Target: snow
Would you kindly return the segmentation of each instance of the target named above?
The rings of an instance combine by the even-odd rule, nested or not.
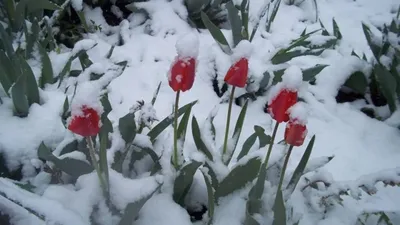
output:
[[[83,7],[83,1],[81,0],[71,0],[70,2],[73,8],[77,11],[82,11]]]
[[[238,43],[238,44],[233,50],[233,52],[231,56],[231,58],[234,63],[238,61],[242,58],[244,58],[249,59],[253,52],[253,48],[252,44],[248,41],[247,40],[243,40]]]
[[[292,195],[287,195],[286,206],[294,208],[293,215],[287,215],[294,221],[301,219],[300,225],[316,224],[321,225],[354,225],[359,214],[376,210],[400,211],[396,200],[400,198],[399,187],[385,187],[379,179],[399,182],[400,141],[399,137],[400,111],[395,112],[383,122],[366,116],[358,110],[366,105],[363,100],[351,103],[338,104],[335,99],[337,92],[351,74],[358,71],[368,74],[371,70],[370,64],[350,55],[353,50],[360,55],[364,52],[370,61],[373,56],[364,37],[361,22],[371,25],[391,22],[390,10],[399,8],[396,0],[318,1],[318,13],[322,22],[328,31],[332,33],[332,17],[338,23],[343,37],[335,48],[327,50],[320,56],[307,56],[295,58],[285,64],[273,65],[269,62],[274,53],[288,46],[291,41],[299,37],[305,27],[308,32],[321,28],[316,21],[312,1],[305,1],[297,7],[282,3],[270,33],[264,31],[265,17],[262,21],[252,43],[242,40],[230,55],[225,54],[206,29],[198,31],[187,24],[187,11],[180,0],[153,0],[135,3],[135,6],[148,12],[150,19],[145,21],[145,14],[135,13],[116,27],[107,24],[100,8],[91,9],[80,1],[73,0],[74,9],[83,10],[87,21],[93,20],[103,30],[88,34],[72,50],[60,46],[60,52],[49,52],[55,74],[59,74],[68,59],[85,49],[93,63],[78,78],[66,77],[59,90],[56,83],[40,91],[41,105],[33,104],[27,118],[14,117],[12,100],[1,96],[0,113],[0,152],[6,159],[8,169],[16,170],[22,165],[23,182],[29,182],[36,187],[33,193],[24,191],[5,178],[0,178],[0,192],[47,216],[50,220],[65,224],[89,224],[94,205],[99,208],[94,217],[103,224],[118,224],[117,219],[105,205],[95,172],[80,177],[76,182],[63,184],[50,184],[52,174],[36,171],[44,165],[37,158],[37,149],[42,140],[58,157],[62,148],[76,138],[66,130],[60,119],[64,98],[68,96],[73,115],[79,114],[81,106],[86,105],[95,108],[99,114],[104,111],[98,98],[107,91],[113,109],[108,116],[114,128],[114,133],[110,134],[112,145],[106,152],[110,166],[114,161],[114,152],[123,152],[126,147],[118,130],[118,120],[140,101],[146,102],[136,114],[137,122],[145,121],[150,130],[165,118],[171,115],[175,94],[168,85],[166,75],[176,55],[196,57],[196,78],[192,89],[180,97],[180,106],[196,100],[200,100],[193,108],[188,125],[185,143],[179,142],[185,158],[209,163],[220,181],[234,168],[246,162],[251,157],[265,158],[266,148],[259,149],[257,140],[249,154],[236,163],[236,157],[244,142],[254,131],[254,124],[263,127],[268,135],[272,133],[274,122],[262,109],[267,101],[283,88],[296,89],[302,100],[290,109],[292,117],[307,121],[308,132],[304,145],[293,150],[288,166],[288,174],[292,173],[298,164],[311,137],[316,136],[314,148],[305,172]],[[137,174],[121,175],[110,168],[111,199],[121,213],[128,203],[136,201],[153,192],[160,183],[164,183],[161,189],[143,207],[135,224],[145,225],[156,224],[193,225],[185,209],[174,202],[171,196],[175,172],[170,163],[172,144],[172,128],[168,126],[153,145],[147,135],[147,128],[135,137],[133,145],[152,148],[160,159],[162,170],[161,175],[150,176],[144,168],[150,167],[148,157],[137,161],[135,167]],[[215,75],[220,89],[223,84],[223,79],[232,62],[242,57],[249,58],[249,73],[257,82],[265,70],[285,69],[281,82],[268,90],[268,94],[249,103],[245,123],[230,165],[222,164],[219,148],[223,142],[228,104],[224,100],[228,94],[220,98],[213,92],[212,81]],[[215,211],[214,224],[242,224],[249,186],[219,201]],[[207,203],[207,194],[203,177],[198,170],[186,203],[192,207]],[[17,224],[44,224],[39,219],[0,196],[0,209],[17,213],[13,221]],[[191,133],[191,116],[196,116],[205,143],[215,159],[212,163],[196,149]],[[271,210],[275,189],[275,182],[266,182],[262,201],[268,211],[254,216],[260,221],[271,222]],[[317,64],[329,65],[316,76],[315,86],[302,81],[302,71]],[[264,4],[264,0],[250,0],[250,32]],[[351,196],[342,196],[343,201],[341,206],[332,198],[326,199],[326,204],[333,203],[327,207],[321,203],[321,198],[344,189],[351,191]],[[270,160],[270,166],[276,163],[284,156],[286,147],[275,143]],[[331,183],[330,188],[319,183],[320,190],[308,188],[301,191],[307,184],[304,177],[311,181],[321,180]],[[321,36],[318,32],[307,39],[314,45],[319,45],[334,37]],[[114,62],[128,61],[128,66],[120,77]],[[233,104],[231,125],[235,123],[242,107]],[[33,59],[29,62],[36,76],[40,73],[41,64]],[[149,104],[154,92],[161,81],[161,88],[154,106]],[[60,157],[83,159],[83,154],[76,151]],[[214,142],[211,135],[210,117],[214,117],[216,136]],[[90,73],[105,73],[99,81],[90,81]],[[277,131],[276,143],[284,138],[284,124]],[[376,194],[369,196],[360,190],[358,186],[365,186]],[[230,30],[222,29],[223,33],[230,44],[232,38]],[[388,117],[387,107],[377,108],[379,114]],[[115,48],[110,60],[104,58],[113,44]],[[82,69],[78,59],[72,63],[72,69]],[[235,97],[244,94],[246,90],[237,90]],[[388,66],[388,58],[382,57],[380,61]],[[120,35],[124,45],[117,45]],[[207,224],[206,219],[195,224]],[[376,29],[371,28],[374,34],[380,34]],[[73,97],[75,83],[78,89]],[[389,40],[393,42],[394,36],[389,35]],[[233,134],[234,125],[228,133]],[[114,13],[119,15],[119,11],[114,8]],[[329,161],[329,156],[336,156]]]
[[[87,106],[85,107],[90,108],[94,109],[100,116],[103,112],[103,106],[101,105],[100,98],[101,91],[98,86],[95,85],[91,82],[85,82],[80,84],[79,84],[77,88],[76,93],[71,103],[71,115],[72,117],[81,115],[82,113],[82,107]]]
[[[302,102],[297,102],[297,103],[288,109],[290,119],[304,125],[307,124],[308,115],[309,113],[306,103]]]
[[[177,41],[175,46],[179,57],[182,58],[188,58],[186,57],[193,58],[197,58],[197,57],[199,53],[199,40],[198,35],[193,32],[190,32],[179,37]]]

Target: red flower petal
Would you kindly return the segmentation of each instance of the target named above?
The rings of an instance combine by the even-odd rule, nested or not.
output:
[[[279,92],[279,94],[269,103],[267,111],[278,123],[285,122],[289,121],[289,115],[287,111],[288,109],[294,105],[297,101],[297,93],[296,91],[292,91],[285,89],[284,89]]]
[[[195,74],[195,66],[196,62],[194,58],[187,58],[183,59],[179,59],[174,62],[171,68],[170,73],[169,84],[170,86],[175,92],[180,91],[186,91],[192,88],[194,82]]]
[[[248,60],[245,58],[241,58],[241,59],[231,66],[228,71],[224,79],[225,82],[233,86],[242,88],[246,85],[248,73]]]
[[[301,146],[304,142],[304,140],[307,134],[307,130],[305,125],[303,124],[297,123],[297,121],[290,120],[287,124],[286,126],[285,133],[285,139],[286,143],[287,143],[294,146]]]
[[[98,134],[100,130],[99,121],[100,121],[100,117],[97,112],[97,111],[91,108],[86,108],[88,107],[84,106],[82,108],[82,114],[84,115],[75,116],[72,118],[70,123],[68,127],[68,129],[74,133],[85,137],[94,136]]]

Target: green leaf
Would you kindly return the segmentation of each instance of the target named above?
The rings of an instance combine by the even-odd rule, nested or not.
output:
[[[262,204],[261,198],[264,191],[264,184],[266,179],[267,173],[267,165],[264,163],[262,163],[258,174],[256,182],[249,192],[249,198],[247,204],[247,210],[250,215],[256,214],[261,212]]]
[[[227,162],[226,160],[225,164],[228,165],[237,146],[241,133],[245,118],[247,110],[248,105],[248,101],[247,99],[243,107],[242,108],[237,120],[232,137],[232,138],[234,141],[234,146],[231,155],[227,157]]]
[[[208,172],[208,176],[209,175],[211,179],[211,183],[215,191],[218,188],[219,184],[219,182],[217,178],[216,174],[213,169],[209,163],[205,162],[204,167],[207,168]]]
[[[206,27],[210,32],[210,33],[214,39],[220,46],[223,51],[228,54],[230,54],[232,51],[229,46],[228,42],[223,34],[219,28],[211,21],[207,15],[207,14],[202,11],[201,14],[201,18],[203,22]]]
[[[109,141],[108,137],[108,133],[101,133],[100,135],[100,139],[99,158],[99,162],[100,170],[104,179],[106,183],[106,187],[108,194],[107,192],[107,197],[109,197],[109,174],[107,156],[108,141]]]
[[[249,0],[243,0],[241,4],[240,10],[241,12],[242,27],[244,28],[242,31],[242,35],[243,39],[248,40],[249,38],[248,24],[249,20]]]
[[[381,47],[375,43],[373,39],[371,30],[370,29],[366,24],[362,23],[362,26],[364,34],[367,40],[367,42],[376,59],[379,61],[380,55]]]
[[[93,64],[86,52],[83,53],[78,56],[78,57],[82,67],[82,70],[84,70],[91,66]]]
[[[269,83],[270,77],[270,73],[267,71],[266,70],[263,74],[263,78],[261,80],[259,84],[260,89],[263,89],[267,88],[267,87]]]
[[[215,203],[214,191],[210,180],[208,176],[202,171],[201,171],[202,173],[206,184],[208,197],[208,208],[207,206],[208,217],[210,221],[212,220],[214,213]]]
[[[15,10],[15,4],[14,0],[5,0],[4,2],[3,0],[4,8],[4,9],[6,13],[8,19],[11,27],[12,29],[14,26]]]
[[[208,159],[212,161],[213,159],[213,157],[210,151],[207,147],[203,141],[201,137],[201,134],[198,123],[194,115],[192,118],[192,135],[196,146],[198,150],[205,154]]]
[[[277,54],[271,59],[271,61],[274,65],[283,63],[287,62],[296,57],[308,55],[319,55],[325,50],[323,47],[322,49],[314,50],[309,50],[305,51],[301,50],[296,50],[288,52]]]
[[[185,140],[187,128],[188,123],[191,112],[192,107],[188,107],[181,120],[179,124],[177,132],[178,136],[178,139],[182,141],[183,143]]]
[[[119,119],[119,130],[122,138],[125,142],[126,145],[128,145],[133,142],[134,139],[136,135],[136,129],[135,114],[133,113],[128,113],[123,117]]]
[[[25,87],[24,82],[25,84],[25,78],[24,76],[20,76],[12,87],[11,90],[11,94],[14,106],[16,112],[19,117],[26,117],[29,113],[29,103],[27,98],[25,95]]]
[[[238,156],[237,157],[237,161],[238,161],[242,158],[247,155],[251,148],[254,144],[258,137],[256,133],[253,133],[253,134],[249,136],[243,144],[242,149]]]
[[[10,96],[9,91],[10,87],[11,89],[12,84],[9,78],[4,70],[1,61],[0,64],[0,84],[3,88],[5,92],[8,96]]]
[[[19,60],[22,72],[24,75],[26,83],[26,94],[28,99],[29,105],[32,105],[34,103],[40,104],[40,102],[39,89],[37,84],[36,79],[31,68],[27,62],[21,57]]]
[[[89,33],[90,31],[89,27],[88,27],[86,19],[84,14],[83,11],[76,11],[76,12],[81,23],[85,31],[85,32]]]
[[[46,161],[50,161],[53,162],[56,167],[76,179],[82,175],[91,173],[93,170],[92,166],[88,164],[87,163],[76,159],[70,158],[68,158],[60,159],[53,155],[49,149],[45,146],[43,142],[42,142],[39,147],[37,153],[39,158]]]
[[[62,70],[58,76],[59,81],[58,88],[60,87],[62,82],[65,77],[70,71],[72,63],[73,58],[70,58],[66,63]]]
[[[287,187],[287,189],[290,189],[292,193],[293,189],[294,190],[298,183],[301,177],[304,173],[304,171],[306,167],[312,151],[314,145],[315,139],[315,134],[310,141],[302,157],[291,178]]]
[[[380,89],[387,100],[388,102],[389,108],[392,113],[397,110],[396,109],[397,101],[395,95],[396,97],[396,90],[397,86],[395,78],[392,75],[388,70],[381,65],[380,64],[376,64],[374,68],[374,74],[379,85]]]
[[[273,224],[271,225],[286,225],[286,209],[284,204],[283,195],[281,190],[277,190],[279,191],[277,192],[274,207],[274,217]]]
[[[160,161],[160,157],[155,153],[153,149],[146,147],[141,147],[141,148],[144,152],[148,154],[153,161],[154,163],[154,165],[151,171],[150,175],[153,175],[162,169],[161,165],[159,161]]]
[[[14,49],[12,45],[12,41],[10,37],[5,30],[2,24],[0,22],[0,35],[1,39],[4,49],[8,56],[9,57],[13,56],[14,54]]]
[[[26,22],[23,23],[24,30],[26,39],[25,56],[26,58],[30,58],[32,54],[34,46],[39,37],[39,33],[40,29],[39,24],[36,18],[35,19],[32,23],[30,30],[27,27]]]
[[[240,17],[239,16],[239,10],[233,5],[232,1],[228,1],[230,2],[226,3],[226,7],[228,12],[228,16],[230,23],[232,32],[233,42],[233,47],[236,47],[239,42],[243,39],[242,32],[242,22]]]
[[[159,123],[147,134],[150,138],[150,139],[154,144],[154,142],[159,135],[170,125],[171,125],[174,119],[174,116],[172,115],[168,117],[167,117]],[[184,113],[185,113],[187,109],[192,107],[197,103],[197,99],[196,101],[194,101],[185,105],[178,110],[178,117],[179,117]]]
[[[248,183],[253,181],[257,176],[261,163],[261,158],[255,157],[248,160],[245,164],[241,164],[232,169],[230,173],[221,181],[215,193],[216,198],[218,199],[222,197],[226,196],[244,187]]]
[[[255,125],[254,128],[256,134],[257,134],[259,141],[259,148],[262,148],[269,144],[270,144],[272,139],[270,135],[266,135],[265,132],[265,131],[262,127]]]
[[[251,42],[253,39],[257,31],[260,24],[261,19],[265,16],[266,13],[269,9],[270,3],[267,3],[266,5],[265,3],[256,21],[251,34],[250,37],[249,41]]]
[[[42,65],[40,83],[40,87],[43,88],[45,87],[45,84],[49,84],[53,82],[54,76],[52,65],[49,57],[46,51],[41,45],[42,44],[37,44],[38,48],[39,48],[39,52],[41,56],[41,61]]]
[[[139,213],[139,212],[144,205],[161,187],[161,185],[160,185],[150,194],[136,202],[130,203],[127,205],[124,211],[124,213],[118,225],[132,225],[132,224],[137,217]]]
[[[278,83],[282,81],[282,77],[285,71],[285,69],[279,69],[281,70],[273,71],[274,75],[272,83],[272,85],[276,85]]]
[[[48,0],[30,0],[32,1],[28,1],[27,8],[28,13],[31,13],[36,11],[45,9],[50,10],[56,10],[61,9],[61,7],[54,3]]]
[[[156,90],[151,101],[151,104],[154,106],[155,103],[160,89],[161,85],[162,82],[161,81],[158,85]]]
[[[303,81],[311,81],[315,79],[316,75],[318,75],[324,68],[328,66],[329,65],[323,65],[317,64],[316,66],[306,69],[302,71],[303,73]]]
[[[78,142],[77,140],[73,140],[73,141],[69,143],[66,145],[65,146],[60,152],[60,156],[64,155],[65,154],[70,153],[78,149]]]
[[[107,115],[112,111],[112,107],[108,97],[108,93],[107,93],[103,95],[101,99],[101,103],[103,107],[104,111],[103,114]]]
[[[174,189],[173,197],[174,201],[182,206],[184,205],[184,200],[186,196],[190,189],[193,182],[193,178],[198,168],[202,163],[197,161],[193,161],[183,167],[179,172],[179,174],[175,180],[173,191]]]
[[[336,22],[334,18],[332,19],[333,23],[333,33],[336,38],[340,40],[341,38],[342,40],[342,35],[340,31],[340,29]]]
[[[113,53],[115,46],[116,45],[112,45],[109,51],[106,56],[107,59],[110,59]]]
[[[274,21],[280,6],[281,0],[278,0],[275,4],[270,17],[266,19],[268,19],[266,26],[266,31],[269,32],[270,32],[271,27],[273,22]]]
[[[359,71],[356,71],[347,79],[344,85],[345,86],[353,90],[355,92],[364,95],[368,86],[368,82],[363,72]]]

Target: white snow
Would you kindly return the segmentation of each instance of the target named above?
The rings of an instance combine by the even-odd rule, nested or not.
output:
[[[254,156],[265,158],[266,148],[258,149],[258,140],[241,162],[236,162],[236,157],[244,142],[254,131],[254,124],[263,127],[268,135],[272,133],[274,121],[262,111],[266,101],[283,88],[294,89],[305,102],[298,103],[290,109],[293,117],[307,120],[308,132],[304,144],[293,151],[288,166],[288,175],[295,170],[311,137],[316,136],[314,148],[304,175],[291,196],[287,196],[286,206],[294,208],[293,215],[288,215],[293,223],[300,218],[300,225],[353,225],[361,213],[376,210],[400,211],[396,200],[400,198],[399,187],[386,187],[379,180],[399,182],[400,141],[399,134],[399,110],[390,116],[387,107],[376,107],[377,113],[387,120],[381,121],[367,117],[359,109],[367,105],[363,100],[352,103],[338,104],[335,99],[337,92],[352,73],[360,71],[368,75],[372,69],[369,63],[350,55],[353,50],[361,56],[364,52],[369,61],[374,59],[363,34],[361,22],[368,24],[376,37],[373,41],[381,42],[379,31],[371,26],[390,22],[399,5],[397,0],[318,1],[318,15],[327,30],[332,33],[332,17],[337,22],[343,37],[334,49],[325,50],[321,56],[307,56],[295,58],[284,64],[271,65],[270,60],[274,53],[288,46],[306,27],[308,32],[319,29],[312,1],[305,1],[298,6],[289,6],[282,2],[270,32],[265,32],[265,16],[252,42],[242,41],[233,51],[231,56],[224,53],[206,29],[199,32],[187,24],[188,14],[181,0],[153,0],[135,3],[136,8],[147,10],[150,20],[144,14],[134,13],[117,27],[106,24],[101,7],[92,9],[78,0],[72,0],[73,7],[84,12],[87,21],[93,20],[103,30],[88,34],[72,50],[60,45],[58,50],[49,53],[55,75],[59,74],[69,58],[86,49],[93,64],[77,78],[67,76],[58,90],[57,83],[40,90],[41,105],[33,104],[26,119],[15,116],[12,100],[2,95],[0,106],[0,152],[5,158],[8,169],[16,170],[22,165],[23,183],[28,181],[35,186],[34,193],[25,192],[7,179],[0,178],[0,192],[46,216],[52,223],[89,225],[94,205],[100,209],[94,216],[102,224],[117,224],[118,220],[105,205],[95,172],[80,177],[76,183],[50,184],[51,174],[35,171],[43,165],[37,158],[37,149],[42,141],[58,156],[62,148],[73,139],[73,135],[64,128],[60,117],[64,100],[67,94],[74,115],[78,114],[82,105],[93,107],[99,114],[103,112],[99,97],[107,90],[112,109],[108,116],[115,130],[110,136],[113,144],[107,151],[109,165],[113,164],[115,152],[123,151],[126,147],[118,130],[118,121],[140,100],[150,101],[160,81],[161,88],[154,106],[146,105],[135,115],[140,122],[154,117],[160,120],[145,124],[153,127],[171,114],[176,93],[168,86],[166,75],[177,55],[196,57],[196,79],[192,89],[180,96],[180,106],[199,99],[191,112],[197,118],[205,144],[213,155],[215,162],[210,162],[196,149],[191,133],[191,116],[189,122],[185,143],[180,143],[184,158],[210,163],[220,182],[234,168]],[[170,162],[172,146],[172,128],[168,126],[153,145],[147,135],[147,128],[135,137],[134,145],[153,148],[160,160],[162,175],[151,176],[143,168],[150,166],[148,156],[134,165],[138,174],[130,173],[125,177],[110,168],[111,199],[121,213],[128,203],[136,201],[150,193],[163,181],[163,187],[141,209],[136,224],[205,225],[207,220],[192,223],[185,209],[174,202],[171,195],[175,173]],[[213,92],[212,81],[215,77],[221,89],[227,69],[241,57],[249,58],[249,71],[256,81],[261,79],[263,72],[286,69],[282,81],[268,90],[267,96],[260,96],[248,105],[246,120],[229,168],[222,163],[219,148],[223,143],[228,104],[222,101],[229,93],[220,98]],[[248,191],[247,187],[221,200],[215,211],[214,225],[242,224]],[[6,212],[15,212],[12,222],[18,224],[45,224],[36,217],[0,196],[0,208]],[[207,198],[203,177],[198,170],[186,203],[190,206],[206,202]],[[266,224],[271,223],[272,209],[275,189],[272,182],[266,182],[262,201],[266,210],[255,217]],[[314,86],[302,81],[302,71],[317,64],[329,65],[316,76]],[[250,0],[249,32],[255,24],[260,10],[267,3],[262,0]],[[271,166],[283,157],[286,146],[275,143],[270,162]],[[306,39],[314,45],[319,45],[334,37],[320,36],[319,32]],[[330,183],[330,188],[318,183],[319,190],[308,188],[306,178],[311,181],[322,181]],[[331,195],[348,189],[351,196],[342,196],[341,206]],[[235,123],[242,107],[233,104],[231,125]],[[208,115],[213,115],[216,134],[215,143],[212,139]],[[34,59],[29,61],[36,76],[40,73],[41,64]],[[115,62],[128,61],[128,65],[121,77]],[[281,141],[284,136],[284,125],[280,125],[275,142]],[[222,29],[222,33],[231,45],[232,35],[230,30]],[[105,74],[97,81],[90,81],[90,73]],[[104,58],[112,45],[116,45],[111,59]],[[82,153],[74,152],[64,156],[83,159]],[[370,196],[359,190],[362,185],[375,194]],[[72,69],[82,69],[78,59],[72,63]],[[379,62],[389,66],[389,58],[382,57]],[[395,36],[389,34],[389,41],[396,44]],[[237,90],[236,98],[247,90]],[[121,36],[124,45],[117,45]],[[328,163],[327,156],[336,156]],[[76,96],[72,97],[77,83]],[[114,13],[120,15],[119,11],[114,8]],[[230,135],[235,129],[231,126]]]
[[[175,45],[178,55],[181,58],[187,58],[187,57],[196,59],[199,53],[199,40],[198,35],[193,32],[190,32],[179,37]]]
[[[298,102],[290,108],[288,110],[290,119],[304,125],[308,123],[307,122],[309,112],[306,103],[302,102]]]
[[[232,61],[234,63],[238,61],[242,58],[244,58],[249,59],[253,52],[253,46],[250,42],[246,40],[243,40],[238,43],[238,44],[233,50],[231,57]]]
[[[83,7],[83,1],[81,0],[70,0],[70,2],[73,8],[77,11],[82,11]]]

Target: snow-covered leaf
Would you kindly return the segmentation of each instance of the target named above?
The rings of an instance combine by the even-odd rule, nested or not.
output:
[[[332,19],[333,27],[333,34],[336,38],[340,40],[341,38],[342,40],[342,35],[340,31],[340,29],[336,22],[334,18]]]
[[[254,180],[257,176],[261,163],[261,158],[255,157],[250,159],[245,163],[239,165],[232,169],[230,173],[221,181],[215,193],[216,199],[226,196],[242,188],[250,182]]]
[[[264,191],[264,184],[266,179],[266,175],[267,169],[265,163],[262,163],[260,167],[256,182],[252,188],[250,190],[249,194],[249,198],[246,205],[246,209],[248,214],[252,215],[256,213],[260,213],[262,205],[261,198],[261,197]]]
[[[181,170],[180,168],[179,174],[176,178],[174,184],[174,189],[173,198],[175,202],[183,206],[185,197],[189,191],[191,186],[193,182],[193,178],[198,168],[203,163],[195,161],[193,161],[185,165]]]
[[[207,189],[208,201],[208,208],[207,206],[208,217],[210,221],[212,220],[214,213],[215,203],[214,190],[209,177],[205,172],[201,170],[202,173],[206,184]]]
[[[93,171],[93,167],[85,162],[76,159],[70,158],[68,158],[60,159],[53,155],[51,152],[43,142],[42,142],[39,147],[37,153],[39,158],[43,160],[52,162],[59,169],[75,178],[77,178],[82,175],[90,173]]]
[[[355,92],[364,95],[368,86],[368,82],[363,72],[359,71],[357,71],[350,75],[350,76],[346,81],[344,85],[345,86],[353,90]]]
[[[157,192],[158,192],[161,187],[161,185],[160,185],[150,194],[144,197],[138,201],[137,202],[129,203],[126,207],[123,215],[121,219],[118,224],[119,225],[132,225],[137,216],[138,216],[139,212],[145,203]]]
[[[303,81],[310,81],[314,80],[314,79],[324,68],[328,66],[329,65],[321,65],[319,64],[313,67],[309,68],[303,70]]]

